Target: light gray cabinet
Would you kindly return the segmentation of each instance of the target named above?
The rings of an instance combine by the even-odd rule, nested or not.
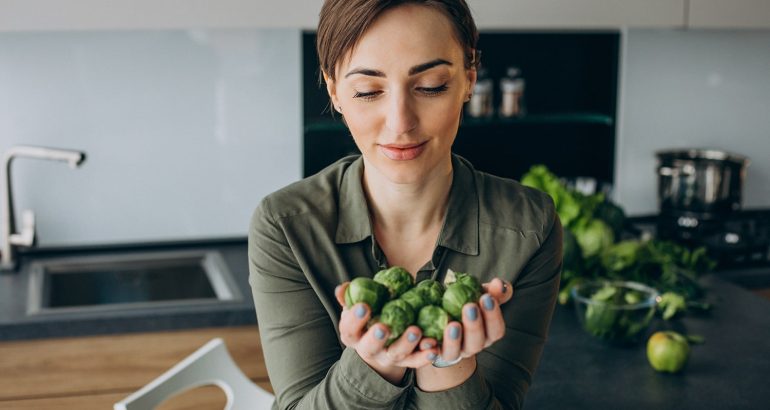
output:
[[[469,4],[481,29],[536,29],[540,28],[551,29],[592,29],[630,27],[646,28],[661,27],[683,27],[685,20],[685,0],[469,0]]]
[[[770,29],[770,0],[689,0],[689,15],[688,28],[715,28],[738,29]]]

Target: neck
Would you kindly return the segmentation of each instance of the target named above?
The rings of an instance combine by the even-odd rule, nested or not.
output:
[[[378,172],[374,167],[364,164],[363,184],[376,230],[402,235],[418,234],[436,226],[441,226],[447,211],[447,201],[453,178],[451,158],[446,165],[438,168],[423,180],[413,184],[402,184],[394,183]]]

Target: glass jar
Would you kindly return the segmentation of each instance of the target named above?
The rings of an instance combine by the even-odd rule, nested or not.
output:
[[[500,80],[501,100],[499,111],[500,117],[519,117],[525,114],[524,94],[525,88],[525,81],[521,74],[521,70],[516,67],[508,67],[506,76]]]

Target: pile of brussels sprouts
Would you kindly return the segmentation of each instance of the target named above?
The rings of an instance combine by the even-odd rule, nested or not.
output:
[[[345,292],[345,304],[349,308],[358,303],[365,303],[370,307],[372,316],[368,324],[368,328],[377,323],[384,323],[390,330],[390,335],[385,345],[389,345],[399,337],[409,326],[416,324],[422,331],[424,336],[442,341],[445,327],[452,320],[462,321],[462,308],[465,304],[478,301],[482,293],[482,287],[480,281],[470,274],[448,271],[443,285],[435,280],[423,280],[415,286],[411,273],[400,267],[392,267],[375,273],[374,278],[359,277],[352,280]]]

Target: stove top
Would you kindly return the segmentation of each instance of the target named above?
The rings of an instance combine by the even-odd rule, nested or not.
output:
[[[629,226],[638,234],[642,233],[657,238],[671,240],[692,247],[705,246],[710,256],[718,262],[717,270],[725,270],[749,268],[770,268],[770,209],[736,211],[722,217],[682,213],[665,215],[657,215],[629,218]]]

